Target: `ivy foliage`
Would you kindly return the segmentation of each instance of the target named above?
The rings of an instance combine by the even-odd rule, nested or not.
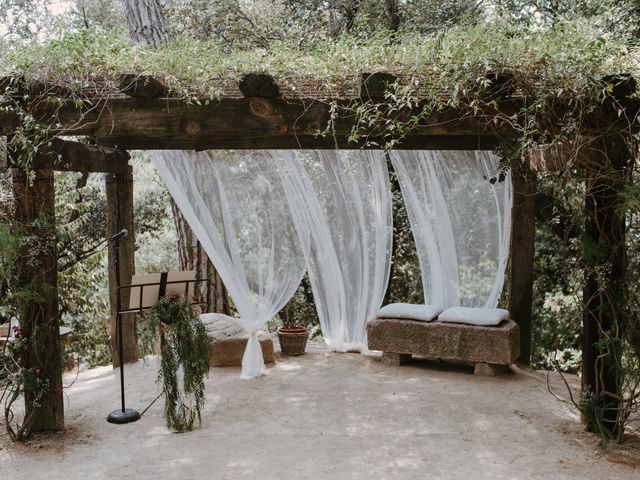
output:
[[[63,34],[60,38],[43,43],[36,42],[17,44],[0,53],[0,76],[21,76],[28,80],[39,80],[62,86],[77,94],[88,91],[115,92],[120,73],[150,74],[164,80],[172,90],[189,98],[214,99],[223,94],[228,82],[238,80],[243,74],[256,71],[270,73],[291,94],[310,84],[322,93],[334,94],[359,88],[360,74],[382,71],[412,78],[413,83],[439,94],[459,92],[485,71],[509,70],[521,78],[534,80],[540,91],[560,93],[582,90],[600,74],[638,72],[638,52],[623,35],[614,36],[595,20],[581,19],[558,23],[545,30],[534,30],[498,19],[473,25],[454,26],[442,32],[421,34],[413,32],[390,38],[386,31],[363,38],[351,35],[313,43],[305,47],[277,39],[264,48],[230,49],[217,39],[197,39],[182,35],[155,50],[131,42],[126,35],[94,28]]]
[[[144,351],[151,354],[158,339],[160,346],[160,368],[158,374],[158,381],[161,385],[165,398],[164,415],[168,427],[178,432],[191,431],[196,417],[201,424],[201,413],[205,400],[205,378],[209,370],[209,358],[210,342],[204,326],[190,305],[181,298],[164,297],[145,315],[140,336]]]

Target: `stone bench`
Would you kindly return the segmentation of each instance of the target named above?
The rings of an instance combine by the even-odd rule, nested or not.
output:
[[[519,327],[513,320],[506,320],[495,326],[488,327],[453,323],[427,322],[411,320],[387,318],[381,318],[369,322],[367,326],[368,342],[368,349],[383,351],[382,362],[398,366],[409,362],[414,354],[429,359],[451,361],[474,364],[474,375],[496,375],[508,369],[509,365],[515,362],[520,353],[519,336]]]
[[[217,313],[201,314],[200,316],[211,341],[210,357],[209,362],[210,366],[219,367],[241,366],[244,353],[248,340],[248,334],[241,325],[238,319]],[[258,336],[265,363],[272,363],[275,361],[273,340],[269,334],[261,331]]]

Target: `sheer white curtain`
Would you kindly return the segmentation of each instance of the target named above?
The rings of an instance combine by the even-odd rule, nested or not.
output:
[[[264,373],[264,361],[256,332],[265,322],[283,308],[298,287],[305,270],[305,252],[309,248],[301,243],[309,240],[295,226],[274,159],[293,158],[292,152],[260,151],[226,151],[204,152],[182,151],[153,151],[151,156],[158,171],[185,218],[217,269],[239,313],[242,325],[250,334],[242,365],[242,378],[253,378]]]
[[[511,180],[508,172],[500,178],[499,158],[490,151],[393,151],[391,155],[394,168],[398,176],[414,237],[420,264],[426,303],[446,308],[453,306],[484,307],[496,308],[502,290],[509,249],[511,222]]]
[[[286,162],[283,156],[278,163],[287,195],[296,219],[304,238],[309,237],[308,271],[316,308],[325,340],[332,351],[366,350],[366,323],[375,316],[383,300],[389,277],[392,236],[392,218],[390,186],[384,153],[379,151],[347,151],[330,150],[326,151],[296,151],[298,162]]]

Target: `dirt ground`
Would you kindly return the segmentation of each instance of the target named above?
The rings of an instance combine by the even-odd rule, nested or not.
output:
[[[549,394],[544,375],[528,372],[512,373],[496,378],[474,377],[469,369],[417,362],[398,368],[383,365],[378,358],[352,354],[307,353],[304,357],[280,358],[264,377],[250,381],[239,379],[239,368],[212,369],[208,380],[206,409],[202,427],[184,435],[168,432],[162,417],[162,399],[155,403],[138,422],[127,425],[108,425],[106,415],[119,406],[118,371],[108,367],[84,371],[66,391],[66,432],[37,437],[24,445],[11,445],[5,433],[0,434],[0,479],[182,479],[422,479],[508,480],[519,479],[640,479],[640,448],[634,446],[613,450],[602,448],[596,438],[583,432],[575,411]],[[141,411],[157,396],[156,364],[154,360],[125,367],[128,405]],[[566,397],[558,377],[551,382]],[[66,375],[66,383],[71,383],[76,375]]]

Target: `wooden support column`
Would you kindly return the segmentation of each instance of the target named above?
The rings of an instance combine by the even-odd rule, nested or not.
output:
[[[120,285],[129,285],[133,274],[135,274],[135,235],[133,201],[133,178],[132,169],[129,165],[126,173],[106,174],[107,213],[106,236],[109,238],[123,229],[128,229],[128,235],[120,240]],[[110,241],[108,249],[110,308],[111,312],[111,342],[112,360],[114,368],[119,367],[118,349],[116,325],[116,301],[115,252],[114,243]],[[123,361],[127,363],[137,361],[139,357],[135,314],[125,314],[123,318],[123,348],[124,352]],[[129,304],[129,290],[122,290],[121,305],[126,308]]]
[[[535,231],[535,213],[536,173],[530,169],[528,163],[518,163],[512,170],[512,189],[513,195],[511,240],[510,253],[510,285],[509,308],[511,316],[517,323],[520,329],[520,355],[519,362],[526,365],[530,365],[531,353],[532,327],[532,304],[534,273]]]
[[[623,137],[614,135],[600,139],[590,151],[589,160],[586,164],[585,205],[586,220],[583,241],[583,265],[585,269],[583,298],[582,391],[594,395],[594,399],[604,411],[603,418],[604,426],[611,434],[616,434],[619,426],[616,422],[619,404],[615,397],[621,392],[616,364],[619,359],[619,339],[624,329],[625,283],[626,263],[625,232],[625,219],[621,211],[621,192],[624,187],[626,172],[631,156]],[[587,424],[588,429],[597,430],[597,425]]]
[[[25,387],[25,411],[27,416],[33,415],[33,422],[30,431],[60,430],[64,428],[64,410],[62,384],[62,355],[59,336],[59,316],[57,290],[57,240],[55,230],[55,200],[54,173],[52,169],[34,170],[32,184],[23,170],[14,168],[12,172],[15,209],[16,231],[25,234],[29,240],[23,242],[19,249],[17,264],[17,289],[24,289],[29,292],[19,304],[22,337],[28,342],[22,358],[23,366],[29,370],[29,376],[35,380],[35,389],[31,386]],[[43,398],[38,400],[38,384],[45,380],[49,385]]]

